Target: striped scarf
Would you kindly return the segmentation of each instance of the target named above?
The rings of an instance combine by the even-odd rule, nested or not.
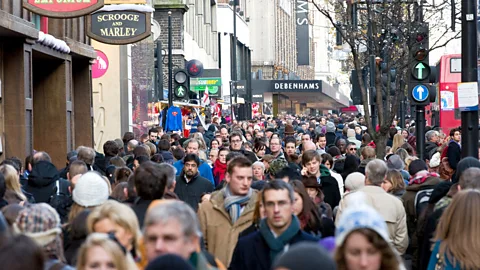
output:
[[[231,218],[232,224],[233,224],[237,221],[241,214],[241,206],[247,204],[251,197],[253,192],[251,188],[249,190],[247,194],[243,196],[236,196],[231,194],[230,188],[228,183],[224,189],[224,206]]]

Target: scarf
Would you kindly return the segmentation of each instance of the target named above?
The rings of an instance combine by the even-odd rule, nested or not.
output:
[[[292,221],[288,228],[280,235],[276,237],[274,236],[267,223],[266,218],[263,219],[260,224],[260,232],[262,236],[266,242],[270,250],[270,262],[273,263],[275,259],[279,254],[283,252],[285,245],[287,245],[300,230],[300,223],[298,219],[295,215],[292,215]]]
[[[214,164],[213,171],[213,175],[215,180],[215,184],[216,186],[222,182],[225,178],[226,168],[227,170],[227,164],[225,163],[221,163],[219,159],[217,159]]]
[[[413,184],[422,184],[430,177],[438,177],[440,176],[436,173],[432,173],[425,171],[424,171],[417,173],[414,177],[413,175],[409,181],[409,186]]]
[[[251,197],[253,192],[251,188],[249,190],[247,194],[248,195],[240,196],[236,196],[231,194],[230,188],[228,183],[224,189],[224,206],[227,212],[229,213],[232,223],[233,224],[237,221],[241,214],[241,207],[247,204],[249,201]]]

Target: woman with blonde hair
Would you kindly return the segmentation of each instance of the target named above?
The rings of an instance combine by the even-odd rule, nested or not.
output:
[[[478,206],[480,203],[480,191],[471,189],[459,192],[454,196],[452,201],[443,214],[441,218],[434,237],[435,243],[427,270],[442,269],[480,269],[480,257],[478,253],[480,249],[480,209]]]
[[[386,192],[391,194],[395,196],[400,199],[403,195],[405,192],[405,188],[406,190],[404,179],[402,175],[399,171],[391,169],[389,170],[388,170],[386,178],[382,182],[381,186]]]
[[[404,137],[400,134],[395,134],[393,139],[392,150],[391,148],[393,154],[394,153],[405,143],[405,141]]]
[[[124,248],[107,234],[95,233],[89,236],[79,251],[78,256],[78,260],[76,268],[78,270],[110,269],[111,270],[133,270],[132,265],[128,263]]]
[[[199,144],[199,150],[201,150],[206,151],[207,149],[207,145],[203,137],[202,133],[198,132],[196,132],[195,134],[194,132],[193,138],[197,140]]]
[[[89,233],[108,233],[113,232],[120,243],[127,250],[132,261],[140,262],[141,256],[139,256],[139,244],[141,237],[140,228],[137,217],[132,209],[126,205],[113,200],[108,200],[103,204],[94,209],[89,215],[87,221],[87,228]]]
[[[0,166],[0,171],[4,176],[6,185],[5,200],[10,204],[14,203],[27,202],[27,198],[23,192],[21,188],[19,177],[18,173],[13,166],[7,164]]]

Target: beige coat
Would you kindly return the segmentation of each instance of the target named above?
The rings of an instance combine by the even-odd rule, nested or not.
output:
[[[250,200],[243,210],[238,220],[233,225],[229,214],[224,207],[224,202],[223,191],[217,191],[212,194],[210,201],[206,201],[201,204],[198,210],[198,215],[205,245],[208,251],[221,261],[227,268],[232,258],[233,252],[237,242],[239,234],[244,230],[251,226],[253,219],[253,215],[258,191],[254,191]]]
[[[402,203],[398,198],[384,191],[381,187],[368,185],[364,187],[354,193],[361,192],[365,195],[366,202],[376,210],[386,221],[391,242],[400,254],[404,254],[408,246],[408,236],[406,218],[406,213]],[[341,203],[340,202],[336,218],[336,226],[342,213],[348,206],[351,196],[345,196]]]

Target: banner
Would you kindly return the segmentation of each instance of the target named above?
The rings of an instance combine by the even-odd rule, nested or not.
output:
[[[296,10],[295,8],[296,16],[296,34],[297,56],[297,65],[310,65],[310,43],[309,32],[308,9],[308,4],[309,6],[308,0],[296,0]]]

